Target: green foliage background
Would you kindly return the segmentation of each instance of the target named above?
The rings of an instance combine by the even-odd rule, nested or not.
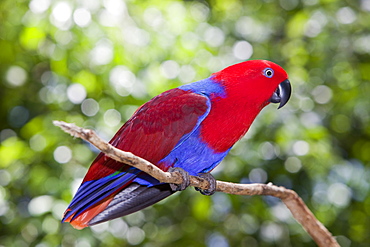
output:
[[[217,179],[242,183],[257,182],[271,182],[296,190],[317,217],[338,239],[342,246],[370,246],[370,124],[370,28],[370,1],[308,0],[253,1],[221,0],[199,1],[69,0],[1,0],[0,5],[0,72],[1,76],[0,107],[0,246],[129,246],[136,245],[149,247],[162,246],[315,246],[311,239],[295,221],[280,201],[269,197],[245,197],[217,193],[211,197],[202,196],[191,188],[175,195],[154,206],[126,217],[79,231],[59,221],[97,151],[80,140],[72,138],[52,125],[52,120],[62,120],[95,129],[108,141],[136,108],[162,91],[190,82],[208,77],[211,73],[237,62],[248,59],[267,59],[279,63],[288,73],[294,90],[290,103],[278,112],[275,105],[266,107],[246,136],[237,144],[223,163],[213,173]]]

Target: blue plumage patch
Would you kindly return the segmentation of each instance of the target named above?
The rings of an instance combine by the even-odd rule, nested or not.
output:
[[[209,77],[209,78],[195,82],[181,86],[178,88],[184,90],[189,90],[195,93],[205,95],[209,97],[211,96],[225,98],[226,94],[224,86],[212,79],[213,77],[214,76]]]
[[[195,130],[190,137],[185,140],[182,144],[177,146],[171,153],[162,160],[160,162],[171,164],[175,164],[172,166],[182,168],[187,171],[191,175],[197,176],[200,173],[205,173],[210,171],[218,165],[227,154],[229,150],[219,153],[214,152],[206,143],[202,142],[201,137],[200,139],[199,129]]]
[[[141,172],[140,170],[132,167],[125,172],[118,173],[100,179],[89,181],[84,182],[79,188],[75,196],[69,206],[70,211],[65,214],[62,221],[64,221],[74,214],[72,220],[82,213],[85,210],[94,205],[100,201],[106,198],[118,189],[127,184],[133,179]]]

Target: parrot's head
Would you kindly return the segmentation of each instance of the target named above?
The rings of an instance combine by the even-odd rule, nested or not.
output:
[[[272,62],[265,60],[251,60],[233,65],[213,74],[213,78],[222,83],[226,90],[227,94],[231,95],[235,97],[239,96],[239,100],[243,100],[247,103],[255,106],[260,109],[270,103],[279,103],[279,108],[283,107],[289,100],[291,93],[291,86],[287,74],[283,68]]]

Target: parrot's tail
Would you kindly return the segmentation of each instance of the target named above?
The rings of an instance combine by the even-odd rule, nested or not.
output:
[[[132,183],[124,189],[115,195],[106,208],[101,212],[89,221],[88,224],[90,226],[110,220],[130,214],[145,208],[169,196],[174,193],[168,184],[161,184],[150,187],[136,183]]]
[[[72,215],[63,219],[63,222],[69,222],[75,229],[81,229],[110,220],[130,214],[145,208],[169,196],[174,193],[168,184],[160,184],[150,187],[133,182],[116,194],[109,196],[102,202],[86,210],[82,213],[75,217]],[[67,209],[66,214],[70,211]]]

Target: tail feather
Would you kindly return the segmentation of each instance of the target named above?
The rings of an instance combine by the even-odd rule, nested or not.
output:
[[[97,180],[84,182],[80,187],[66,212],[62,221],[66,221],[66,219],[71,217],[72,215],[71,222],[82,213],[89,208],[110,196],[110,195],[114,195],[116,191],[125,186],[132,180],[133,180],[140,171],[136,169],[138,172],[130,173],[120,173],[110,177],[104,178]]]
[[[132,183],[123,190],[116,194],[107,207],[101,212],[88,222],[89,226],[104,222],[110,220],[130,214],[140,210],[149,206],[169,196],[175,192],[170,189],[169,184],[161,184],[150,187],[136,183]]]

